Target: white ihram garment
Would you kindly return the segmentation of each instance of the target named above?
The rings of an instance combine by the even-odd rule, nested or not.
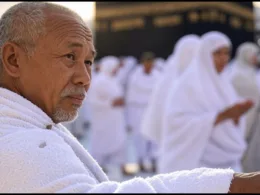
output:
[[[88,102],[91,107],[92,121],[91,120],[90,152],[93,156],[102,166],[109,162],[106,160],[110,155],[115,164],[123,164],[125,160],[125,155],[126,133],[126,126],[124,116],[124,111],[122,106],[118,107],[112,106],[113,101],[117,98],[123,97],[123,91],[122,87],[118,82],[115,76],[112,75],[112,71],[119,65],[119,61],[115,58],[110,56],[108,56],[102,59],[100,73],[96,77],[92,84],[88,94]],[[119,152],[122,155],[118,155]]]
[[[247,150],[245,153],[243,160],[243,168],[245,172],[251,172],[260,171],[260,154],[259,150],[260,144],[260,114],[259,109],[260,103],[259,105],[260,95],[258,86],[257,75],[257,71],[255,66],[252,62],[252,58],[257,56],[259,52],[259,47],[254,43],[246,42],[242,44],[238,48],[234,62],[231,78],[232,83],[236,90],[239,95],[245,98],[251,99],[254,103],[253,108],[249,110],[246,114],[246,136],[248,144]]]
[[[223,46],[229,47],[231,44],[229,40],[224,34],[217,32],[209,32],[201,37],[200,45],[196,55],[192,63],[175,85],[173,90],[169,96],[166,104],[168,109],[164,117],[163,127],[162,148],[162,157],[159,158],[159,172],[164,173],[178,170],[191,169],[199,167],[224,168],[231,167],[237,171],[241,171],[241,159],[246,147],[246,143],[244,139],[245,129],[245,119],[241,118],[238,126],[234,125],[233,120],[227,120],[214,127],[214,124],[218,114],[228,107],[233,105],[239,101],[239,98],[230,82],[216,72],[213,62],[212,53]]]
[[[160,142],[162,129],[162,118],[165,111],[165,103],[168,96],[172,88],[172,86],[176,81],[178,77],[182,74],[194,56],[196,50],[197,50],[199,42],[199,37],[196,35],[186,35],[180,39],[177,43],[172,57],[170,57],[166,65],[165,70],[159,80],[156,84],[151,96],[148,106],[145,113],[143,121],[141,125],[141,132],[149,139],[154,140],[159,146]]]
[[[2,193],[135,193],[202,193],[227,193],[229,189],[233,176],[233,171],[229,169],[198,169],[191,171],[184,171],[167,174],[163,174],[148,178],[135,178],[121,183],[110,181],[97,163],[77,140],[65,127],[60,124],[54,124],[52,120],[39,108],[29,101],[21,96],[4,88],[0,88],[0,191]]]
[[[155,68],[149,75],[144,72],[144,68],[141,65],[135,69],[130,77],[127,94],[126,93],[128,123],[132,129],[134,137],[134,141],[138,159],[141,159],[153,157],[153,151],[149,152],[147,149],[148,142],[141,133],[140,128],[145,110],[147,107],[152,92],[160,74]]]

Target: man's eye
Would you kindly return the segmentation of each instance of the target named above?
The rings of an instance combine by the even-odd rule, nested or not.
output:
[[[90,61],[85,61],[85,64],[91,66],[92,64],[92,62]]]
[[[68,59],[75,60],[75,56],[72,54],[67,54],[66,56]]]

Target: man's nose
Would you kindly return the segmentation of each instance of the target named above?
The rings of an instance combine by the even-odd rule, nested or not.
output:
[[[79,65],[78,63],[76,67],[75,65],[75,72],[73,78],[73,84],[77,85],[84,86],[84,87],[90,84],[91,78],[91,73],[87,68],[85,64],[86,63],[80,63]]]

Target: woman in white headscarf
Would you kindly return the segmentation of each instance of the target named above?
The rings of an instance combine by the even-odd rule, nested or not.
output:
[[[161,136],[162,126],[162,117],[164,110],[164,105],[167,97],[172,87],[172,85],[175,81],[184,71],[194,56],[195,52],[198,48],[199,41],[199,37],[196,35],[186,35],[180,39],[176,44],[173,57],[171,59],[168,63],[165,68],[165,72],[163,72],[159,80],[156,84],[155,89],[154,89],[146,111],[144,117],[141,127],[142,132],[147,138],[152,140],[159,144]]]
[[[159,160],[159,172],[164,173],[173,171],[203,167],[217,168],[230,167],[237,171],[241,171],[241,159],[246,147],[246,143],[244,139],[245,127],[245,122],[242,116],[252,105],[252,101],[241,101],[230,82],[220,75],[228,61],[230,56],[231,43],[228,37],[221,33],[214,31],[204,34],[201,38],[198,50],[192,62],[182,76],[178,79],[166,101],[166,111],[163,120],[163,132],[161,146],[162,148]]]
[[[238,94],[243,97],[252,99],[254,102],[254,106],[246,115],[246,136],[248,144],[248,147],[243,160],[243,168],[245,172],[252,171],[260,171],[260,153],[259,149],[260,145],[260,125],[259,121],[260,117],[259,113],[260,99],[260,92],[258,87],[257,78],[257,56],[259,52],[259,47],[254,43],[249,42],[245,42],[239,46],[234,60],[233,69],[231,76],[231,80]]]
[[[245,42],[239,46],[237,50],[235,59],[233,61],[233,67],[231,75],[231,81],[236,91],[241,97],[248,98],[252,99],[254,102],[254,106],[246,115],[246,136],[248,137],[252,128],[252,126],[255,120],[259,120],[257,118],[258,112],[260,93],[257,82],[257,54],[259,53],[259,49],[257,45],[253,43],[249,42]]]
[[[91,107],[92,120],[91,123],[91,131],[90,152],[97,160],[101,166],[106,167],[107,163],[111,162],[121,164],[123,169],[123,164],[125,163],[126,153],[126,133],[124,116],[123,107],[124,103],[122,86],[118,82],[115,76],[119,66],[119,61],[116,57],[108,56],[103,58],[100,64],[100,72],[97,76],[93,82],[89,91],[89,95],[88,100]]]

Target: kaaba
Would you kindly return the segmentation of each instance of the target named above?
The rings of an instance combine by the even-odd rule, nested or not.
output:
[[[176,41],[181,37],[188,34],[194,34],[201,35],[209,31],[219,31],[225,33],[231,40],[233,45],[232,50],[233,57],[237,46],[246,41],[254,41],[254,21],[253,6],[252,2],[210,2],[212,1],[196,2],[190,2],[96,2],[95,38],[95,43],[98,55],[97,59],[107,55],[121,56],[132,55],[139,59],[142,52],[147,51],[152,51],[159,57],[166,59],[172,52]]]

